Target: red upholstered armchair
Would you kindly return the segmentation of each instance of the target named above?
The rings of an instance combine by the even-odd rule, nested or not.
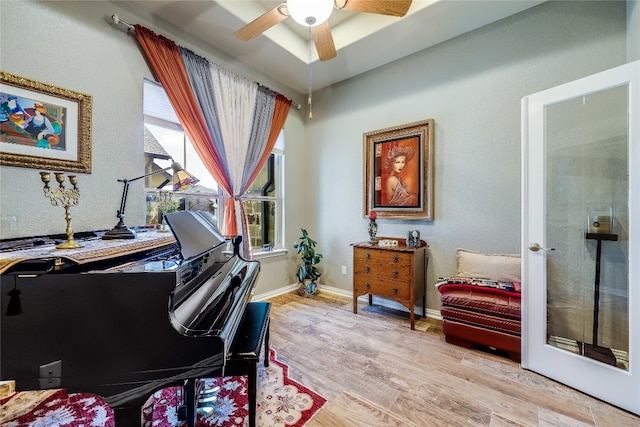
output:
[[[457,271],[454,277],[440,278],[436,284],[441,296],[441,314],[443,318],[443,330],[447,342],[469,348],[475,344],[507,352],[514,361],[520,362],[521,346],[521,308],[520,255],[490,255],[458,248],[457,253]]]

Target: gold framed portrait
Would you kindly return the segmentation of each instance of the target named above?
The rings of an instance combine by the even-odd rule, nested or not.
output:
[[[433,220],[433,171],[434,119],[421,121],[364,133],[365,171],[365,198],[364,215],[368,216],[373,210],[379,218],[398,219]]]

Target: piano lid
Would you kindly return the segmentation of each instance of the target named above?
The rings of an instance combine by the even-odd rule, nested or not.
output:
[[[183,260],[188,260],[200,256],[208,251],[225,243],[224,237],[220,234],[215,225],[215,220],[209,212],[199,211],[177,211],[168,213],[164,217],[171,229],[178,243]]]

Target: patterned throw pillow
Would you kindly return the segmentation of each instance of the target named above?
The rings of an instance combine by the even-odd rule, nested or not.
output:
[[[500,281],[482,278],[455,277],[439,278],[435,285],[438,288],[444,285],[463,285],[480,287],[493,289],[497,289],[509,292],[521,292],[521,283],[519,282]]]
[[[464,249],[457,249],[457,269],[456,276],[472,278],[484,278],[497,281],[512,282],[521,282],[521,259],[519,254],[487,254]]]

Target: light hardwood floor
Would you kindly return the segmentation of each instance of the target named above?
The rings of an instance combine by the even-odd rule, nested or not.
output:
[[[360,302],[357,315],[352,314],[352,299],[323,292],[313,298],[305,298],[292,293],[269,299],[273,304],[271,314],[271,345],[278,352],[278,358],[289,365],[291,376],[327,398],[328,402],[310,422],[307,427],[366,426],[592,426],[640,426],[640,418],[532,372],[523,369],[509,358],[483,351],[466,349],[445,343],[439,320],[419,319],[413,332],[409,327],[408,314]]]

